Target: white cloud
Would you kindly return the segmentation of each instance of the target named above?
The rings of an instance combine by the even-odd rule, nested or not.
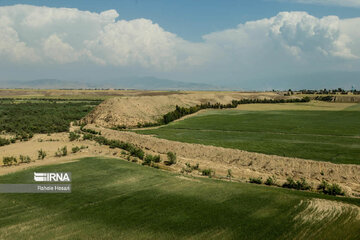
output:
[[[146,68],[155,68],[159,70],[169,70],[179,66],[185,66],[191,64],[199,64],[204,61],[202,55],[197,52],[196,44],[186,41],[163,29],[158,25],[146,19],[138,19],[130,21],[121,20],[117,21],[119,14],[114,10],[97,13],[66,8],[59,8],[39,7],[27,5],[14,5],[16,6],[0,7],[1,24],[0,33],[0,54],[8,56],[13,61],[28,61],[31,57],[39,61],[63,64],[79,61],[90,61],[100,64],[122,66],[136,65]]]
[[[247,53],[251,55],[256,54],[260,54],[272,52],[272,56],[277,56],[287,54],[297,57],[305,58],[319,55],[324,56],[341,57],[347,59],[353,59],[359,56],[354,55],[348,45],[350,37],[350,32],[345,33],[340,30],[341,20],[335,16],[330,16],[319,19],[304,12],[281,12],[276,16],[271,18],[248,22],[244,24],[240,24],[236,29],[227,30],[206,35],[204,38],[207,43],[222,47],[225,50],[229,50],[232,52]]]
[[[342,20],[335,16],[317,18],[304,12],[283,12],[273,17],[239,24],[236,28],[212,33],[205,35],[202,42],[198,43],[189,42],[172,33],[166,31],[157,24],[147,19],[119,20],[119,14],[114,10],[96,13],[76,9],[40,7],[27,5],[16,5],[14,6],[0,7],[0,59],[12,61],[14,63],[30,63],[39,66],[74,63],[96,64],[106,66],[134,67],[156,72],[165,72],[200,71],[213,77],[216,71],[229,73],[247,72],[266,75],[267,73],[280,72],[290,69],[297,69],[301,66],[319,68],[324,66],[329,68],[340,63],[358,61],[360,54],[359,18]]]
[[[48,57],[54,61],[60,63],[67,63],[74,62],[78,60],[80,54],[75,52],[75,50],[69,44],[65,43],[55,34],[53,34],[43,42],[43,51],[46,57]]]
[[[308,4],[314,4],[327,5],[331,5],[349,7],[360,7],[360,0],[279,0],[281,1],[294,2]]]

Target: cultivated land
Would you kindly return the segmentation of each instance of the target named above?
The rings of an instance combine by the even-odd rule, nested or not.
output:
[[[360,127],[359,123],[360,115],[360,104],[325,103],[294,103],[290,104],[253,104],[241,105],[235,110],[208,110],[191,117],[154,129],[137,131],[138,133],[155,135],[160,138],[184,142],[205,144],[268,154],[332,162],[333,163],[360,164]]]
[[[8,127],[0,136],[4,139],[15,139],[16,128],[26,132],[33,128],[34,136],[26,136],[0,147],[0,158],[23,155],[31,158],[30,162],[0,167],[0,183],[32,183],[33,172],[72,172],[73,194],[0,194],[0,239],[47,239],[51,238],[72,239],[316,239],[357,239],[360,235],[360,203],[358,198],[335,197],[308,191],[291,190],[277,187],[245,183],[251,178],[276,178],[276,185],[281,186],[289,176],[295,180],[303,178],[313,187],[313,192],[322,181],[339,184],[347,196],[360,197],[359,130],[358,124],[360,104],[324,102],[273,104],[240,104],[237,109],[205,110],[187,116],[168,125],[134,132],[113,130],[108,127],[125,125],[131,127],[140,122],[154,121],[179,105],[186,107],[210,101],[226,104],[235,99],[277,99],[284,98],[283,93],[189,92],[155,92],[110,90],[0,90],[0,109],[5,115],[0,115],[0,127]],[[137,155],[119,148],[121,140],[148,155],[159,155],[162,162],[140,166],[146,162]],[[164,164],[169,151],[177,153],[177,162],[170,166]],[[80,127],[69,123],[85,117],[81,123],[95,123]],[[38,149],[43,149],[48,155],[42,160],[38,160]],[[65,146],[68,150],[66,156],[55,156],[59,150]],[[212,179],[202,176],[203,170],[212,170]],[[64,130],[59,130],[57,122],[66,119]],[[70,141],[68,132],[58,131],[71,131],[74,138]],[[108,99],[99,105],[99,99]],[[199,169],[189,168],[197,165]],[[142,133],[158,135],[156,137]],[[231,169],[231,177],[227,176]]]
[[[240,183],[233,183],[203,178],[192,178],[126,162],[118,159],[98,158],[86,158],[70,163],[36,168],[0,177],[1,183],[31,183],[33,171],[44,172],[52,171],[67,172],[72,171],[72,180],[73,192],[69,194],[2,194],[0,201],[0,239],[51,239],[55,237],[59,239],[356,239],[360,233],[360,202],[354,199],[340,198],[284,189]]]

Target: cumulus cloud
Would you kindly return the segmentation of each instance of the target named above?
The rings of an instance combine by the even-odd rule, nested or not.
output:
[[[75,9],[40,7],[25,5],[14,5],[16,6],[0,7],[0,53],[13,61],[37,61],[57,63],[61,64],[82,61],[88,61],[100,64],[123,66],[136,65],[147,68],[156,68],[162,70],[172,69],[176,66],[185,66],[191,64],[199,64],[204,60],[201,54],[196,55],[197,49],[194,44],[186,41],[163,29],[158,25],[147,19],[138,19],[130,21],[121,20],[117,21],[119,14],[114,10],[110,10],[99,13],[94,13]]]
[[[49,64],[66,64],[79,62],[83,63],[110,66],[133,66],[160,72],[179,71],[199,68],[214,71],[220,69],[227,71],[254,69],[261,67],[270,68],[274,71],[274,66],[280,66],[279,71],[286,66],[297,68],[299,64],[317,66],[323,61],[325,66],[328,61],[353,61],[359,59],[360,53],[359,29],[360,19],[352,19],[342,20],[335,16],[317,18],[304,12],[282,12],[271,18],[267,18],[256,21],[249,21],[234,28],[205,35],[202,42],[198,43],[187,41],[170,32],[148,19],[137,19],[129,21],[119,19],[119,15],[114,9],[98,13],[67,8],[54,8],[25,5],[0,7],[0,57],[14,63]]]
[[[295,57],[303,58],[320,55],[326,57],[326,56],[339,57],[347,59],[355,59],[359,57],[354,55],[348,45],[351,38],[349,31],[345,32],[340,31],[341,22],[339,18],[335,16],[324,17],[320,19],[312,16],[304,12],[281,12],[276,16],[271,18],[248,22],[244,24],[240,24],[237,28],[214,33],[204,36],[205,41],[210,44],[220,46],[224,49],[228,49],[232,51],[245,52],[253,51],[255,53],[264,53],[272,52],[273,56],[289,54]]]

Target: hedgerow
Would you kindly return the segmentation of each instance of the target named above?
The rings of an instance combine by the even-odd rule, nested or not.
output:
[[[311,190],[312,188],[307,182],[305,178],[301,178],[300,180],[296,181],[293,180],[293,178],[289,177],[285,183],[283,185],[284,188],[291,188],[299,190]]]
[[[107,145],[111,148],[119,148],[127,151],[131,154],[130,155],[143,159],[145,154],[143,150],[130,143],[124,142],[117,140],[109,140],[102,136],[95,135],[91,134],[84,134],[83,139],[86,140],[93,140],[100,144],[101,145]]]
[[[239,105],[244,104],[268,103],[274,104],[277,103],[286,103],[307,102],[311,101],[309,97],[305,97],[301,99],[296,98],[294,99],[248,99],[234,100],[228,104],[224,104],[218,103],[212,104],[209,102],[205,104],[202,104],[186,108],[185,107],[181,107],[177,105],[176,106],[175,110],[163,115],[163,117],[156,122],[150,123],[137,123],[137,127],[141,128],[142,127],[149,127],[162,125],[167,124],[180,118],[187,115],[195,113],[203,109],[216,109],[235,108]],[[115,127],[115,131],[120,129]],[[123,129],[125,128],[120,128]]]

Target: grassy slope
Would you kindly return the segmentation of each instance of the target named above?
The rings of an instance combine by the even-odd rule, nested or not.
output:
[[[347,163],[360,164],[360,127],[359,122],[360,116],[359,105],[355,105],[342,111],[305,111],[301,110],[295,111],[287,110],[275,111],[255,111],[233,110],[211,111],[167,125],[158,129],[146,130],[137,131],[143,134],[154,134],[161,138],[185,142],[198,143],[240,149],[255,152],[285,156],[326,161],[337,163]]]
[[[360,206],[360,200],[332,197],[304,192],[240,183],[232,183],[209,179],[199,179],[191,180],[180,178],[175,174],[114,159],[85,158],[77,162],[36,168],[36,172],[57,171],[71,171],[73,178],[73,192],[69,194],[0,194],[0,239],[51,239],[55,237],[63,239],[224,239],[292,239],[307,229],[312,236],[302,236],[306,239],[355,239],[360,233],[360,222],[352,220],[347,222],[335,221],[318,221],[310,225],[302,225],[292,219],[302,208],[294,208],[302,200],[318,197],[347,201]],[[32,169],[0,177],[0,183],[31,183],[35,169]]]

